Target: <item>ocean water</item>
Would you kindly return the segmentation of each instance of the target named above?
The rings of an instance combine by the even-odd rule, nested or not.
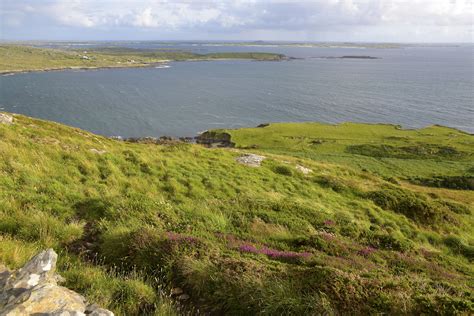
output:
[[[435,124],[445,125],[474,133],[474,45],[446,46],[411,46],[389,49],[295,47],[225,46],[198,44],[162,44],[143,42],[120,44],[138,48],[166,48],[191,50],[200,53],[223,51],[253,51],[276,52],[303,59],[282,62],[228,61],[188,62],[172,62],[167,68],[111,69],[87,71],[69,71],[19,74],[0,77],[0,111],[7,111],[60,122],[104,135],[139,136],[192,136],[204,130],[215,128],[234,128],[252,126],[267,122],[293,122],[314,121],[332,123],[348,121],[394,123],[410,129]],[[321,56],[370,55],[381,59],[325,59]]]

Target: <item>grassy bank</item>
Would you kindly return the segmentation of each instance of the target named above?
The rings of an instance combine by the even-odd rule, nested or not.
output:
[[[240,148],[251,148],[277,154],[283,154],[318,161],[347,165],[359,170],[366,170],[383,177],[422,178],[473,175],[474,171],[472,161],[473,157],[474,137],[462,131],[440,126],[433,126],[420,129],[403,129],[398,126],[386,124],[368,124],[346,123],[337,125],[314,123],[275,123],[262,128],[249,128],[234,130],[216,130],[215,134],[224,133],[231,135],[232,141]]]
[[[474,197],[471,190],[429,186],[407,181],[413,176],[426,179],[442,176],[467,176],[472,172],[473,136],[441,126],[407,132],[385,125],[346,124],[337,126],[314,124],[272,124],[264,128],[221,131],[230,134],[237,149],[210,149],[195,145],[173,142],[163,145],[130,143],[112,140],[70,127],[17,115],[13,125],[0,125],[0,261],[13,268],[19,266],[40,248],[53,247],[60,252],[60,272],[66,279],[66,285],[121,315],[164,315],[198,310],[218,314],[244,315],[253,314],[468,314],[473,313]],[[260,167],[251,167],[237,163],[234,159],[247,151],[267,156]],[[171,288],[181,287],[190,299],[169,298]]]
[[[280,54],[262,53],[226,53],[196,54],[189,52],[177,51],[142,50],[111,48],[97,48],[90,50],[65,50],[38,48],[14,45],[0,45],[0,73],[10,73],[26,71],[41,71],[73,68],[91,68],[144,67],[157,63],[171,61],[200,60],[237,59],[246,59],[262,61],[275,61],[282,60],[286,57]]]

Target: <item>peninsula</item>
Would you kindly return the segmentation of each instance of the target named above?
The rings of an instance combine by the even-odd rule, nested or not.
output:
[[[50,71],[54,70],[77,69],[115,68],[138,67],[149,67],[158,64],[174,61],[205,61],[235,59],[243,59],[259,61],[279,61],[288,60],[287,57],[281,54],[250,52],[230,52],[220,53],[198,54],[185,51],[153,50],[143,50],[111,47],[109,48],[97,48],[76,50],[56,49],[41,48],[17,45],[5,45],[0,45],[0,74],[5,74],[23,72]]]

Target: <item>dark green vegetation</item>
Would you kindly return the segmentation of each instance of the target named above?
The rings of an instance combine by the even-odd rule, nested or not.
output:
[[[334,126],[319,124],[271,124],[263,128],[215,131],[214,135],[228,133],[236,148],[209,149],[196,145],[173,142],[167,145],[129,143],[116,141],[50,122],[16,116],[14,125],[0,125],[0,260],[14,269],[41,248],[53,247],[60,252],[60,272],[66,279],[66,285],[121,315],[151,314],[162,315],[178,313],[176,309],[236,315],[263,314],[394,314],[473,314],[474,197],[472,191],[418,185],[408,182],[408,178],[461,177],[472,172],[473,136],[449,128],[437,127],[407,131],[384,125],[345,124]],[[267,157],[259,168],[236,164],[235,158],[245,152],[261,154]],[[191,298],[180,305],[164,296],[175,286],[182,287]],[[304,175],[302,166],[313,171]]]
[[[170,61],[199,60],[237,59],[248,59],[262,61],[277,61],[286,59],[284,55],[267,53],[226,53],[196,54],[184,51],[148,50],[140,50],[117,48],[106,48],[87,50],[66,50],[35,48],[26,46],[8,45],[0,45],[0,73],[6,73],[26,71],[38,71],[62,69],[89,68],[144,67],[157,63]]]

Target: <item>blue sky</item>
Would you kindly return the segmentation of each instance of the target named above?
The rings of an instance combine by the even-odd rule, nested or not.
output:
[[[163,1],[157,0],[0,0],[0,35],[3,40],[206,40],[277,40],[300,41],[359,41],[382,42],[473,42],[473,0],[314,0],[310,1],[250,0]]]

